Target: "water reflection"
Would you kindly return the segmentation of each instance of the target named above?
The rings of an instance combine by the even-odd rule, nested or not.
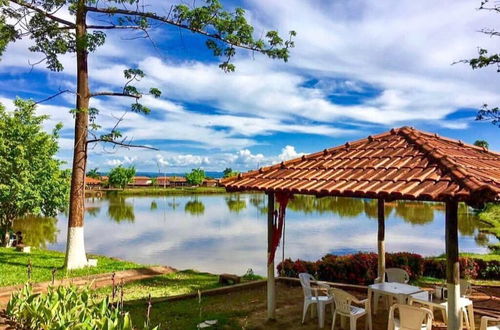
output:
[[[205,205],[200,201],[196,198],[193,200],[188,201],[185,205],[185,212],[196,216],[203,215],[205,211]]]
[[[110,219],[118,223],[126,221],[129,222],[134,222],[135,220],[134,205],[126,201],[126,197],[118,195],[110,195],[108,198],[108,210],[107,214]]]
[[[57,242],[57,218],[30,216],[18,219],[14,222],[13,229],[15,232],[20,231],[22,232],[23,240],[26,245],[41,248],[46,248],[48,244],[52,244]]]
[[[225,197],[226,203],[228,208],[230,212],[235,213],[239,213],[247,207],[246,205],[246,201],[242,199],[241,194],[231,194],[227,197]]]
[[[128,197],[113,195],[86,201],[87,213],[85,229],[88,253],[103,254],[148,264],[165,264],[181,269],[190,268],[219,273],[224,272],[242,274],[249,268],[253,268],[257,274],[266,274],[265,260],[267,241],[267,197],[263,194],[240,193],[215,195],[151,197],[144,196]],[[290,202],[287,213],[285,257],[316,260],[328,253],[348,253],[360,251],[376,251],[377,223],[377,201],[369,199],[339,198],[318,198],[298,195]],[[444,206],[439,203],[407,202],[394,201],[385,204],[386,220],[386,247],[388,251],[407,251],[428,255],[438,255],[444,253]],[[462,252],[488,252],[485,243],[494,238],[477,233],[477,217],[463,204],[459,210],[459,245]],[[63,251],[65,247],[67,217],[60,215],[58,223],[59,232],[56,243],[46,242],[49,247]],[[281,250],[277,257],[281,259]],[[106,233],[104,240],[102,233]]]

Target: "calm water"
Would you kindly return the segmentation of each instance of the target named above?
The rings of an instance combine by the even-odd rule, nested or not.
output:
[[[260,194],[228,194],[220,195],[161,197],[112,197],[86,199],[87,210],[85,230],[87,252],[111,256],[147,264],[164,264],[180,269],[190,268],[217,273],[227,272],[241,274],[251,267],[257,274],[265,274],[267,236],[266,203],[265,196]],[[376,201],[348,198],[317,198],[306,196],[297,196],[287,209],[285,245],[285,257],[315,260],[328,253],[341,254],[360,251],[376,251],[377,215]],[[395,202],[386,204],[386,247],[388,251],[410,251],[425,255],[437,255],[444,252],[444,209],[441,203],[411,203]],[[16,227],[24,232],[29,244],[65,251],[67,215],[62,214],[56,219],[27,219],[16,222]],[[487,253],[486,243],[495,239],[477,232],[477,220],[473,212],[461,206],[459,224],[459,243],[461,252]],[[281,246],[277,255],[277,260],[282,260]]]

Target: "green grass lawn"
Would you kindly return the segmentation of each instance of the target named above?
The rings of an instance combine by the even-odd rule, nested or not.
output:
[[[217,329],[243,329],[237,319],[243,319],[252,310],[256,308],[256,302],[255,290],[246,290],[228,294],[202,297],[200,305],[197,298],[193,298],[182,300],[153,303],[151,311],[150,325],[160,325],[162,329],[178,330],[191,329],[196,329],[197,324],[205,320],[217,320],[218,324]],[[134,325],[141,329],[145,321],[146,310],[147,306],[146,300],[137,300],[126,303],[125,310],[130,312]]]
[[[127,283],[124,286],[124,300],[134,300],[147,298],[150,293],[152,298],[171,296],[196,292],[202,290],[212,289],[220,286],[217,275],[207,273],[203,273],[191,270],[185,270],[163,275]],[[95,290],[99,297],[111,296],[112,291],[112,287],[105,287]]]
[[[61,252],[32,248],[31,253],[16,252],[14,248],[6,248],[0,247],[0,286],[7,286],[25,283],[28,279],[27,270],[27,265],[31,260],[32,268],[32,281],[37,282],[50,281],[52,277],[51,273],[53,268],[59,269],[56,273],[56,278],[61,279],[67,277],[75,277],[123,270],[144,267],[144,265],[134,263],[101,256],[89,256],[89,257],[98,259],[98,267],[87,267],[79,270],[67,271],[63,270],[64,260],[65,255]]]

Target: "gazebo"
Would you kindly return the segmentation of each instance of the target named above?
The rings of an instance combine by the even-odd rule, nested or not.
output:
[[[273,320],[276,316],[274,254],[281,238],[287,202],[294,194],[307,194],[319,197],[332,196],[378,199],[378,277],[383,279],[385,271],[385,226],[384,201],[409,200],[442,202],[446,204],[446,223],[445,227],[447,266],[446,270],[448,294],[448,329],[458,329],[460,324],[458,300],[460,296],[459,279],[459,258],[457,222],[458,203],[463,202],[478,208],[488,202],[496,202],[500,200],[500,154],[485,149],[409,127],[402,127],[332,148],[246,173],[222,181],[222,185],[229,191],[264,191],[268,197],[268,257],[267,302],[268,318]],[[275,213],[275,199],[280,207]]]

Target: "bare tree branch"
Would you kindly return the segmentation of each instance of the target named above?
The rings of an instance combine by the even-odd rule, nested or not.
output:
[[[22,0],[9,0],[12,2],[22,7],[27,8],[28,8],[42,14],[47,17],[48,17],[57,22],[67,26],[70,27],[75,27],[77,26],[73,23],[47,12],[42,9],[39,8],[32,4],[26,2]]]
[[[115,96],[130,97],[136,99],[140,99],[141,97],[141,95],[135,95],[127,93],[119,92],[95,92],[97,93],[92,93],[91,92],[90,97],[107,96]]]
[[[120,146],[130,148],[142,148],[152,150],[159,150],[159,149],[152,147],[144,145],[137,145],[129,143],[122,141],[118,141],[103,139],[94,139],[90,140],[87,140],[87,144],[100,142],[109,143]]]
[[[53,95],[39,101],[35,102],[35,104],[39,104],[45,102],[54,98],[64,93],[68,93],[73,92],[67,89],[65,90],[61,90],[57,93]]]
[[[140,30],[144,30],[144,27],[132,25],[117,25],[111,24],[113,25],[89,25],[88,24],[87,29],[129,29]]]

